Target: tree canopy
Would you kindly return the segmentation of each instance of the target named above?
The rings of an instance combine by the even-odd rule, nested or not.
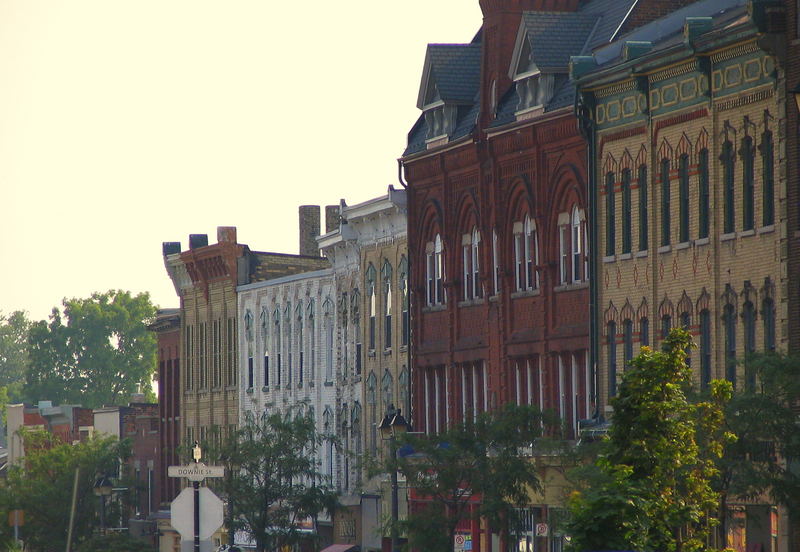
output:
[[[15,311],[8,315],[0,314],[0,388],[5,388],[7,393],[9,402],[16,402],[21,400],[22,396],[26,368],[28,361],[27,346],[28,334],[31,324],[24,311]]]
[[[63,310],[54,307],[49,320],[34,323],[29,330],[28,343],[29,360],[24,393],[27,401],[51,400],[55,403],[76,404],[94,408],[114,404],[126,404],[131,394],[139,389],[153,400],[151,380],[156,367],[156,338],[145,325],[157,313],[147,293],[133,295],[128,291],[112,290],[104,293],[94,293],[89,298],[63,300]]]
[[[673,329],[665,341],[663,352],[656,352],[645,346],[624,372],[618,395],[610,401],[614,409],[613,422],[595,465],[584,468],[584,485],[572,495],[570,502],[571,516],[567,528],[575,550],[657,550],[667,552],[701,550],[715,523],[720,496],[712,487],[713,480],[720,473],[717,466],[726,443],[734,439],[723,427],[725,405],[730,400],[732,389],[729,382],[713,381],[708,400],[693,404],[686,398],[691,386],[691,370],[685,363],[686,352],[692,344],[690,335],[683,329]]]
[[[246,532],[255,543],[258,551],[272,550],[294,545],[313,537],[303,530],[303,524],[316,519],[322,511],[332,512],[336,506],[337,496],[328,478],[319,472],[318,452],[328,437],[317,433],[312,415],[291,411],[284,414],[277,412],[256,419],[250,418],[242,427],[222,441],[218,448],[211,447],[209,455],[226,466],[226,477],[221,480],[221,490],[230,500],[230,523],[234,531]]]
[[[394,458],[387,456],[384,471],[396,470],[404,476],[408,487],[413,489],[419,499],[416,509],[409,511],[407,519],[398,521],[398,532],[406,534],[411,548],[440,552],[453,551],[456,528],[461,520],[486,518],[492,527],[507,530],[514,506],[528,502],[530,491],[541,489],[536,466],[531,457],[523,453],[522,447],[540,444],[543,427],[548,427],[551,420],[532,407],[508,405],[501,409],[469,418],[435,435],[399,434],[400,453]]]

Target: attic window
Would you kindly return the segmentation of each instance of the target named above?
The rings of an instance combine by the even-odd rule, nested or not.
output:
[[[537,73],[533,74],[528,74],[516,81],[516,91],[519,99],[516,114],[532,109],[544,106],[552,97],[554,88],[554,75],[550,74]]]
[[[455,129],[457,116],[457,106],[445,104],[442,101],[427,108],[424,113],[427,130],[426,140],[430,141],[448,137]]]

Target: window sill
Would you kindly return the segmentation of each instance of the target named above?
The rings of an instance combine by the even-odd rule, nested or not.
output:
[[[527,297],[537,296],[541,293],[539,289],[522,290],[518,291],[511,294],[511,298],[514,299],[518,298]]]
[[[286,390],[290,390],[292,388],[292,384],[291,383],[287,384],[284,388]]]
[[[324,384],[325,387],[332,387],[334,385],[333,381],[325,381]]]
[[[237,391],[238,389],[238,387],[234,385],[232,385],[225,387],[226,392],[227,391]]]
[[[402,345],[399,350],[401,353],[409,351],[408,350],[408,345]]]
[[[728,233],[720,235],[720,241],[722,242],[732,240],[736,238],[736,233],[734,232],[730,232],[732,233]]]
[[[368,357],[375,357],[376,355],[375,351],[374,349],[370,349],[367,354]]]
[[[703,237],[705,238],[699,238],[694,241],[695,246],[697,246],[706,245],[710,243],[710,241],[708,237]]]
[[[353,379],[353,383],[357,383],[361,381],[362,380],[360,373],[359,375],[355,375]]]
[[[261,391],[264,392],[268,392],[270,391],[270,387],[268,386],[262,386]]]
[[[473,299],[463,300],[456,305],[460,308],[463,307],[469,307],[478,306],[484,304],[485,302],[483,298],[475,298]]]
[[[616,256],[614,255],[607,255],[602,257],[602,262],[605,263],[611,263],[616,261]]]
[[[775,224],[771,225],[765,226],[759,228],[758,231],[758,235],[763,234],[770,233],[774,232],[775,228]]]
[[[754,229],[750,229],[748,230],[744,230],[738,233],[738,237],[742,238],[743,237],[755,236],[755,231]]]
[[[423,307],[422,312],[424,313],[431,312],[435,312],[442,311],[446,309],[446,305],[442,303],[441,304],[429,305],[425,307]]]
[[[302,381],[300,382],[298,382],[297,387],[298,389],[302,389],[304,385]]]
[[[392,353],[392,348],[387,348],[383,350],[383,355],[386,356],[390,356]]]
[[[666,253],[671,251],[672,249],[671,245],[667,244],[669,245],[663,245],[659,247],[658,246],[657,252],[660,253]]]
[[[584,289],[589,287],[589,283],[588,280],[583,282],[563,284],[555,287],[553,292],[563,292],[575,290]]]
[[[254,391],[252,387],[248,387],[246,390],[247,395],[248,394],[252,394]]]
[[[687,241],[683,242],[682,242],[675,245],[675,249],[678,250],[687,249],[691,246],[691,242]]]
[[[489,302],[498,302],[500,299],[500,293],[493,295],[488,298]]]
[[[309,389],[310,388],[314,388],[315,386],[314,382],[312,381],[311,380],[308,384]]]
[[[632,258],[632,254],[629,252],[627,253],[623,253],[619,255],[618,260],[627,260]]]
[[[644,258],[648,256],[648,250],[640,250],[642,251],[638,251],[633,255],[637,258]]]

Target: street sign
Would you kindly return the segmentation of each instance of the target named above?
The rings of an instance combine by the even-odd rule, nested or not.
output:
[[[539,537],[544,537],[548,536],[549,530],[548,524],[546,523],[537,523],[536,526],[536,536]]]
[[[468,552],[472,550],[472,535],[467,532],[459,532],[455,534],[454,545],[454,552]]]
[[[202,463],[194,463],[184,466],[168,466],[168,477],[185,477],[192,481],[201,481],[208,477],[224,477],[224,467],[220,466],[207,466]]]
[[[200,540],[208,540],[223,525],[223,502],[208,487],[201,487],[199,491],[200,505]],[[192,541],[194,537],[194,488],[188,487],[183,489],[176,499],[171,503],[171,526],[181,534],[182,540]]]

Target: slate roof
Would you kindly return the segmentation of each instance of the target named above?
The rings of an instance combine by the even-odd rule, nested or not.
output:
[[[531,47],[534,62],[540,70],[553,69],[565,69],[568,65],[570,56],[581,54],[588,39],[598,21],[598,15],[576,12],[524,12],[523,17],[523,22],[526,28],[528,41]]]
[[[593,34],[589,39],[586,50],[586,54],[598,47],[609,42],[615,38],[615,33],[622,23],[625,18],[639,0],[592,0],[582,6],[580,12],[599,16],[598,24]]]
[[[430,72],[429,81],[435,82],[442,100],[460,102],[471,102],[475,97],[479,86],[480,76],[481,46],[477,44],[429,44],[427,54],[430,65]]]

